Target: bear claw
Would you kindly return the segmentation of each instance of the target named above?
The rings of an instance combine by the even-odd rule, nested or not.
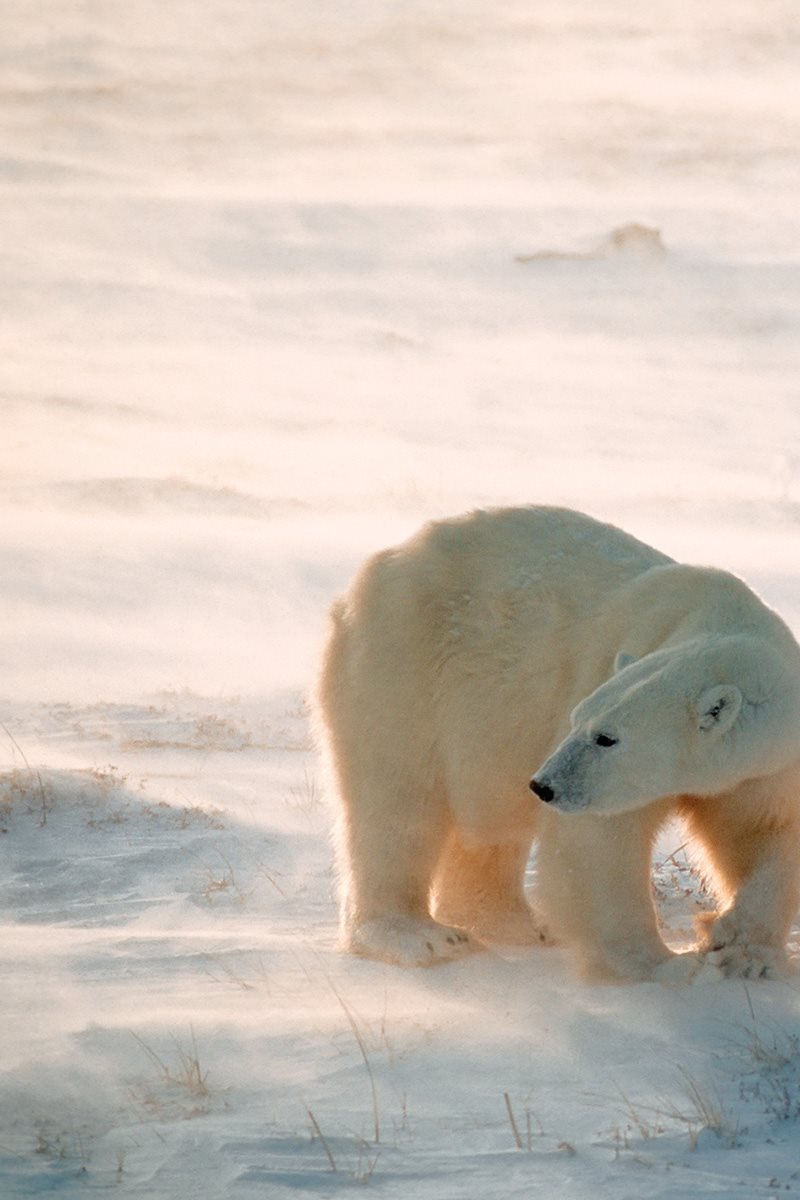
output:
[[[422,920],[402,915],[375,919],[358,926],[345,939],[346,948],[364,957],[372,958],[403,966],[426,966],[452,961],[483,948],[481,943],[461,930],[429,920]]]
[[[720,970],[726,978],[757,979],[776,979],[781,977],[780,966],[774,953],[767,950],[754,948],[749,950],[747,948],[728,945],[713,949],[705,955],[705,961]]]

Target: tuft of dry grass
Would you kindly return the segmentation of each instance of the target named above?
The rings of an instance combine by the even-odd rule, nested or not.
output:
[[[324,802],[322,789],[313,773],[304,767],[302,782],[289,788],[287,803],[290,807],[304,816],[308,821],[312,821],[317,815],[322,807]]]
[[[190,1044],[188,1049],[184,1047],[173,1037],[173,1041],[177,1055],[177,1067],[171,1067],[138,1035],[134,1033],[132,1035],[158,1069],[165,1083],[182,1089],[194,1097],[206,1097],[210,1094],[207,1084],[208,1073],[203,1071],[200,1065],[194,1028],[190,1027]]]
[[[31,766],[24,751],[17,740],[5,725],[0,722],[0,727],[22,759],[29,779],[36,787],[36,791],[40,804],[40,826],[45,827],[47,823],[47,819],[50,808],[48,804],[48,797],[39,769],[34,770]],[[18,773],[12,772],[12,788],[14,776]],[[19,787],[20,793],[24,790]]]
[[[703,1085],[684,1067],[680,1066],[679,1071],[688,1108],[673,1106],[667,1110],[667,1115],[688,1126],[690,1147],[694,1151],[700,1133],[708,1129],[728,1148],[736,1148],[739,1144],[739,1120],[728,1112],[720,1096],[713,1086]]]
[[[537,1136],[544,1136],[544,1129],[537,1115],[526,1105],[524,1110],[525,1116],[525,1131],[524,1138],[517,1121],[509,1092],[504,1092],[503,1095],[506,1111],[514,1140],[517,1149],[532,1152],[533,1146],[533,1122],[536,1121],[537,1128]]]
[[[713,1084],[703,1084],[683,1065],[677,1067],[683,1097],[681,1101],[660,1099],[655,1105],[632,1101],[620,1088],[619,1095],[627,1125],[623,1128],[616,1126],[611,1132],[617,1151],[630,1148],[628,1133],[635,1132],[641,1140],[646,1141],[665,1134],[669,1129],[682,1126],[687,1130],[690,1149],[696,1150],[700,1133],[708,1131],[714,1134],[726,1148],[736,1148],[739,1144],[739,1121],[729,1112]]]
[[[183,1045],[174,1037],[175,1061],[169,1064],[135,1032],[131,1034],[156,1069],[162,1093],[145,1084],[131,1089],[131,1094],[138,1107],[143,1108],[148,1114],[160,1117],[188,1118],[203,1115],[208,1112],[211,1093],[208,1084],[208,1072],[201,1067],[194,1028],[190,1027],[189,1045]]]
[[[235,897],[238,904],[244,906],[252,893],[244,891],[237,882],[234,867],[226,855],[219,848],[215,848],[216,853],[221,861],[223,869],[210,867],[206,864],[204,868],[207,880],[202,890],[202,896],[207,902],[212,903],[215,897],[221,894],[228,894]]]

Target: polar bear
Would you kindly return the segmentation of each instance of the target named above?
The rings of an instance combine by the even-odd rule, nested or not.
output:
[[[334,608],[317,691],[317,713],[340,799],[338,833],[342,944],[355,953],[407,966],[449,961],[491,942],[529,944],[552,939],[570,946],[584,978],[602,980],[685,980],[716,967],[716,975],[752,977],[780,975],[787,967],[786,940],[800,901],[800,648],[787,625],[738,578],[722,570],[680,564],[620,530],[568,509],[530,507],[487,510],[429,524],[407,542],[372,556]],[[673,813],[684,818],[715,887],[720,910],[703,916],[697,951],[675,955],[660,938],[651,892],[651,853],[656,832]],[[525,896],[524,874],[533,840],[539,841],[534,905]]]

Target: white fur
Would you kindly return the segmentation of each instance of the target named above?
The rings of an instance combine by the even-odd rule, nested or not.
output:
[[[621,979],[707,978],[715,967],[728,975],[770,975],[783,970],[789,926],[800,900],[800,649],[787,626],[738,579],[723,571],[679,565],[625,533],[568,510],[530,508],[481,512],[427,526],[408,542],[371,558],[333,610],[332,629],[320,678],[317,708],[341,798],[338,846],[344,945],[357,953],[409,965],[449,960],[492,940],[532,944],[553,935],[571,945],[586,976]],[[699,952],[677,965],[658,933],[650,886],[651,844],[661,823],[676,810],[686,818],[716,880],[723,909],[703,923]],[[537,915],[524,895],[523,878],[531,841],[539,837]],[[530,794],[531,776],[553,794],[549,805]]]

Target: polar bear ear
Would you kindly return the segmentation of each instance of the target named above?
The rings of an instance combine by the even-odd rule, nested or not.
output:
[[[733,685],[716,685],[703,693],[695,703],[695,707],[699,728],[704,731],[722,734],[728,731],[736,721],[742,706],[743,697],[739,689]]]
[[[617,653],[614,664],[614,672],[618,673],[637,661],[636,657],[623,651]]]

